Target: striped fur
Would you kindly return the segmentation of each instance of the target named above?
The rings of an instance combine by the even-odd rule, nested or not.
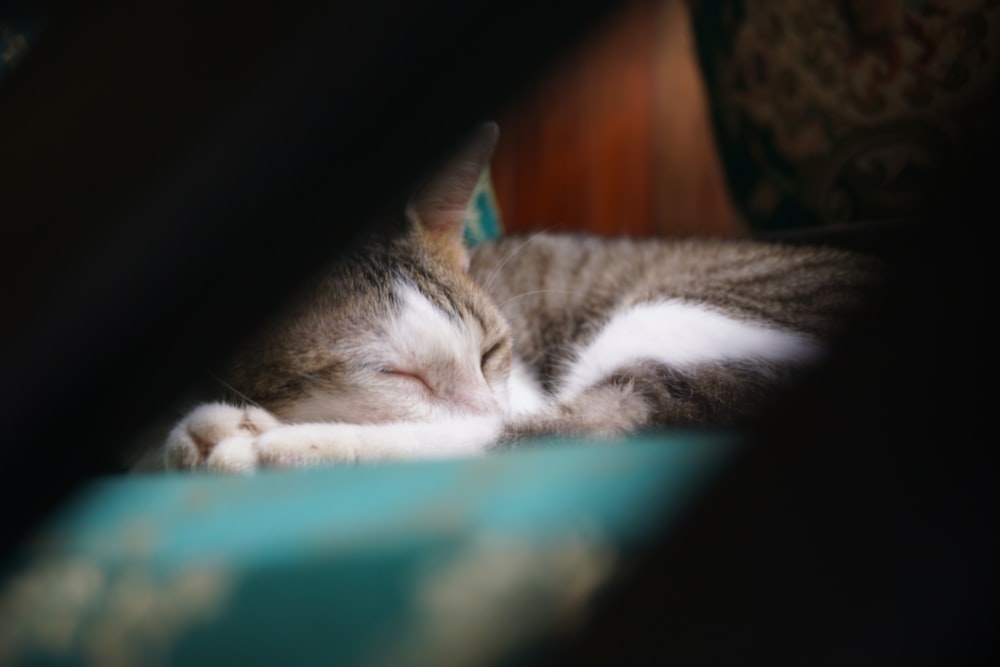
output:
[[[164,448],[167,467],[246,471],[261,466],[294,466],[476,454],[532,436],[562,434],[612,438],[647,427],[737,424],[758,410],[771,391],[816,358],[878,280],[878,266],[871,260],[833,249],[788,247],[743,241],[701,240],[678,241],[611,239],[549,234],[507,238],[466,251],[461,238],[462,212],[496,139],[496,129],[488,126],[412,203],[391,228],[402,231],[375,236],[333,265],[272,327],[236,356],[224,380],[238,393],[233,403],[200,405],[173,429]]]

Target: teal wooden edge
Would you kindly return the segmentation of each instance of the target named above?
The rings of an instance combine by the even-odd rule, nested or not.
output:
[[[503,231],[503,226],[500,212],[493,186],[491,173],[488,168],[480,178],[465,213],[463,234],[465,242],[471,246],[482,242],[499,238]]]
[[[450,665],[490,663],[517,652],[583,610],[591,594],[678,517],[742,441],[732,434],[682,431],[637,437],[626,443],[541,442],[532,447],[468,460],[372,465],[316,470],[262,472],[246,478],[191,474],[107,478],[94,483],[43,528],[9,567],[0,587],[0,664],[116,665],[201,664]]]

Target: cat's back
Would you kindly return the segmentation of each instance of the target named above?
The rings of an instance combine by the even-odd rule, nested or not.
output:
[[[750,319],[817,336],[828,336],[859,306],[878,281],[882,269],[876,259],[834,248],[814,246],[794,246],[743,240],[717,239],[685,239],[681,240],[608,238],[580,235],[542,233],[530,236],[513,236],[472,248],[470,270],[474,279],[492,296],[515,327],[547,328],[546,338],[585,339],[614,313],[637,304],[675,300],[702,305],[735,318]]]

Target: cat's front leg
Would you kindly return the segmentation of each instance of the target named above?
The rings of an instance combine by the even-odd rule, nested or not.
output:
[[[262,434],[253,444],[260,465],[272,467],[306,467],[348,463],[464,457],[482,453],[499,439],[502,429],[500,417],[495,416],[482,417],[461,417],[437,421],[376,424],[322,423],[285,425]]]
[[[503,440],[506,444],[514,444],[524,439],[554,436],[568,436],[604,440],[618,440],[649,425],[651,417],[651,405],[635,388],[632,382],[620,382],[608,381],[589,388],[567,401],[553,404],[534,414],[517,416],[506,424]]]
[[[167,470],[187,470],[206,469],[218,472],[251,472],[258,466],[258,457],[253,442],[262,434],[282,425],[272,414],[258,407],[250,406],[238,407],[220,403],[208,403],[195,408],[176,425],[168,435],[164,449],[164,462]]]

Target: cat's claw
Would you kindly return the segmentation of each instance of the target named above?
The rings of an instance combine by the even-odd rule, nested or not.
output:
[[[164,450],[164,462],[167,470],[188,470],[205,469],[217,472],[251,473],[258,465],[258,457],[253,443],[258,436],[281,425],[279,421],[267,411],[253,406],[239,407],[218,403],[201,405],[188,415],[169,433]]]

